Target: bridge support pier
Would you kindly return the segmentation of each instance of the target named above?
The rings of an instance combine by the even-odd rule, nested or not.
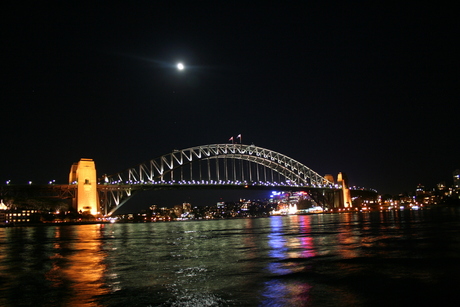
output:
[[[342,188],[340,192],[340,207],[343,208],[351,208],[353,205],[351,201],[351,196],[350,189],[348,186],[348,179],[347,175],[344,174],[346,173],[339,173],[337,176],[337,183],[342,186]]]
[[[352,204],[351,193],[350,194],[348,179],[345,173],[340,172],[337,177],[337,184],[341,186],[341,189],[334,190],[332,193],[329,193],[329,199],[328,204],[330,209],[351,208]],[[324,176],[331,182],[335,182],[333,176],[328,174]]]
[[[340,172],[338,175],[337,180],[338,184],[342,186],[341,192],[342,196],[341,201],[343,205],[343,208],[348,208],[352,207],[352,203],[351,194],[349,189],[348,178],[345,173]]]
[[[84,212],[96,215],[100,213],[100,206],[97,188],[97,180],[95,164],[92,159],[86,159],[82,158],[79,162],[73,164],[69,176],[69,184],[76,184],[77,188],[76,197],[72,199],[73,207],[79,212],[84,213]]]

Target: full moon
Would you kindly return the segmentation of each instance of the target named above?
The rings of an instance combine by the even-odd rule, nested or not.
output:
[[[177,65],[177,69],[179,70],[183,70],[184,69],[184,65],[182,63],[178,63]]]

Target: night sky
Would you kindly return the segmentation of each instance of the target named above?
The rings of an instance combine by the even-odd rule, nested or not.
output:
[[[407,4],[369,1],[357,3],[314,1],[291,1],[276,5],[268,1],[159,1],[133,2],[93,1],[86,5],[79,1],[65,1],[59,4],[1,4],[1,141],[0,181],[46,183],[51,179],[67,184],[70,166],[81,158],[95,159],[98,174],[112,174],[177,149],[201,145],[227,142],[230,137],[242,134],[243,142],[274,150],[296,159],[321,174],[346,172],[352,185],[374,188],[383,193],[411,192],[419,182],[430,188],[442,180],[451,185],[453,170],[460,168],[459,141],[459,23],[456,9],[440,2]],[[187,67],[179,72],[174,65],[180,61]]]

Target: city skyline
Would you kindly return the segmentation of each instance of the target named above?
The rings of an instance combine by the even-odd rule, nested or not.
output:
[[[301,1],[283,5],[178,2],[116,5],[100,4],[93,6],[62,4],[54,6],[41,5],[2,4],[6,46],[1,50],[4,60],[1,99],[4,103],[0,180],[16,183],[60,181],[65,184],[72,164],[83,158],[94,159],[99,176],[118,172],[176,149],[229,142],[230,137],[241,135],[244,143],[268,148],[297,160],[322,175],[343,172],[350,178],[350,184],[375,189],[380,193],[394,194],[413,191],[418,183],[430,188],[443,180],[449,184],[454,170],[460,168],[460,160],[454,148],[458,140],[458,93],[459,49],[454,39],[459,29],[453,8],[423,4],[417,6],[399,5],[306,4]],[[179,61],[184,69],[177,70]]]

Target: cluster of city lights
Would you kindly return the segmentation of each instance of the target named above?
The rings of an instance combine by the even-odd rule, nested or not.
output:
[[[121,179],[109,182],[107,176],[105,179],[105,184],[118,185],[126,184],[133,185],[221,185],[264,186],[302,187],[321,188],[330,188],[341,189],[343,186],[336,184],[315,184],[313,183],[299,184],[290,180],[283,182],[258,181],[254,182],[235,180],[182,180],[178,181],[174,180],[157,180],[159,181],[151,180],[146,181],[144,180],[132,180],[124,181]],[[352,186],[349,190],[365,190],[377,193],[376,189],[370,189],[362,187]],[[55,185],[55,180],[49,180],[48,185]],[[5,185],[10,185],[12,180],[7,180]],[[74,185],[78,184],[78,181],[74,181],[69,184]],[[32,181],[28,181],[27,184],[32,186]]]
[[[368,189],[364,187],[361,187],[353,186],[348,188],[351,190],[358,190],[367,191],[371,191],[377,193],[377,190],[373,189]]]
[[[124,181],[120,179],[115,181],[108,182],[107,177],[105,184],[118,185],[126,184],[133,185],[222,185],[263,186],[303,187],[322,188],[334,188],[339,189],[343,187],[336,184],[335,185],[329,184],[308,184],[310,183],[303,184],[299,184],[295,182],[288,180],[285,182],[278,182],[262,181],[252,182],[235,180],[179,180],[181,181],[171,180],[168,181],[162,180],[157,181],[153,180],[144,181],[146,180],[132,180]],[[350,189],[357,190],[369,190],[361,187],[350,187]],[[47,183],[50,185],[54,185],[56,180],[51,180]],[[7,180],[5,185],[10,185],[12,180]],[[78,181],[74,181],[69,184],[74,185],[78,184]],[[27,184],[31,185],[33,181],[28,181]],[[370,191],[377,192],[371,189]]]
[[[118,180],[109,182],[109,184],[114,185],[126,184],[133,185],[224,185],[263,186],[279,186],[302,187],[325,188],[342,188],[338,185],[314,184],[305,184],[301,185],[296,183],[289,180],[286,182],[278,182],[262,181],[252,182],[236,180],[179,180],[181,181],[171,180],[168,181],[164,180],[158,180],[160,181],[150,180],[147,181],[143,180],[130,180],[124,181],[120,179]]]
[[[252,182],[236,180],[179,180],[181,181],[171,180],[168,181],[164,180],[158,180],[160,181],[150,180],[147,181],[143,180],[130,180],[124,181],[120,179],[115,181],[108,182],[106,177],[106,184],[116,185],[125,184],[143,185],[147,184],[156,185],[224,185],[263,186],[272,187],[279,186],[288,187],[286,186],[295,187],[327,188],[341,189],[343,186],[336,184],[335,185],[329,184],[316,184],[312,183],[303,184],[299,184],[290,180],[284,182],[256,181]],[[373,189],[365,189],[367,188],[352,186],[349,190],[365,190],[372,191],[377,193],[377,191]],[[51,185],[56,183],[56,180],[51,180],[47,183]],[[77,180],[70,183],[71,185],[78,184]],[[7,185],[11,184],[11,180],[7,180],[6,183]],[[27,184],[31,185],[33,181],[28,181]]]

